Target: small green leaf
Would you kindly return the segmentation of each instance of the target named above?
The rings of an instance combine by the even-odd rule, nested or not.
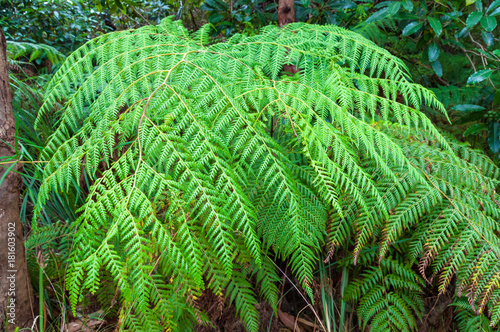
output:
[[[387,7],[388,9],[388,14],[391,15],[396,15],[399,10],[401,6],[401,2],[397,1],[399,2],[393,2]]]
[[[492,34],[488,32],[484,31],[482,31],[481,34],[484,41],[488,47],[492,46],[494,43],[494,39]]]
[[[465,112],[466,111],[481,111],[486,109],[483,106],[471,104],[460,104],[452,107],[453,110],[461,111]]]
[[[412,34],[418,31],[422,26],[423,25],[422,22],[420,22],[414,21],[416,22],[412,22],[405,26],[405,27],[403,30],[403,36],[407,36]]]
[[[468,112],[464,112],[462,113],[463,115],[454,121],[455,126],[456,125],[460,125],[472,122],[479,121],[484,119],[485,111],[483,110],[484,111]]]
[[[199,8],[200,10],[207,11],[212,11],[215,9],[209,6],[205,3],[203,3]]]
[[[495,92],[492,104],[493,107],[494,105],[494,107],[500,104],[500,89]]]
[[[376,12],[368,18],[365,22],[366,24],[371,23],[377,20],[379,20],[386,17],[388,14],[388,8],[386,7]]]
[[[411,12],[413,9],[413,2],[410,0],[404,0],[402,3],[403,6],[406,10]]]
[[[486,31],[490,32],[495,29],[497,25],[497,21],[495,17],[489,16],[487,17],[482,17],[480,21],[481,25]]]
[[[490,122],[489,125],[489,140],[488,138],[490,149],[496,154],[498,153],[500,149],[499,128],[499,123],[497,122]]]
[[[475,0],[466,0],[466,6],[468,6],[475,3],[477,1]]]
[[[432,62],[432,67],[437,76],[442,77],[443,73],[441,64],[439,60],[435,60],[437,61]]]
[[[357,4],[352,1],[348,0],[341,0],[343,1],[330,2],[330,3],[326,5],[331,8],[336,10],[343,9],[352,9],[357,8]]]
[[[495,49],[497,50],[492,51],[492,53],[499,57],[500,57],[500,49]]]
[[[120,0],[115,0],[115,2],[114,2],[119,9],[123,9],[124,7]]]
[[[430,62],[433,62],[437,60],[439,56],[440,52],[440,50],[437,44],[436,43],[432,43],[429,47],[428,52],[428,57]]]
[[[468,28],[472,28],[474,26],[480,21],[483,16],[484,15],[480,12],[473,12],[467,17],[466,22],[466,24]]]
[[[487,13],[488,13],[493,10],[500,6],[500,0],[496,0],[492,2],[488,8],[486,12]]]
[[[496,16],[500,15],[500,7],[496,9],[488,16]]]
[[[464,138],[465,137],[476,134],[480,132],[488,129],[488,127],[486,123],[477,123],[473,125],[467,128],[467,129],[463,134]]]
[[[481,82],[488,78],[492,74],[493,70],[489,69],[485,69],[487,70],[482,70],[478,71],[470,76],[467,81],[467,84],[473,84]]]
[[[228,10],[226,9],[228,8],[227,6],[223,1],[217,0],[206,0],[205,4],[210,7],[217,10],[222,11]]]
[[[434,32],[435,32],[436,36],[438,36],[440,35],[442,31],[442,27],[441,23],[437,18],[433,17],[429,17],[428,20],[430,25]]]
[[[266,10],[264,11],[269,11],[276,10],[277,6],[277,4],[273,3],[268,4],[267,7],[266,5],[264,9]]]
[[[211,23],[216,23],[221,21],[224,17],[224,15],[218,12],[215,13],[209,17],[208,21]]]
[[[467,27],[466,27],[461,30],[461,31],[456,33],[455,35],[457,38],[461,38],[469,34],[470,29]]]

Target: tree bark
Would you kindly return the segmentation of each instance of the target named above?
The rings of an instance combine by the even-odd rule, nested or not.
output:
[[[279,0],[278,5],[278,23],[280,28],[287,24],[295,22],[295,17],[294,0]],[[283,67],[283,71],[288,73],[295,74],[298,72],[298,68],[293,65],[289,65],[285,64]]]
[[[23,226],[20,219],[19,209],[21,182],[20,176],[14,171],[18,170],[18,165],[14,165],[11,169],[7,170],[13,164],[8,161],[15,162],[15,152],[13,148],[15,144],[15,120],[12,110],[11,93],[9,87],[9,79],[6,49],[6,40],[0,28],[0,162],[5,163],[0,165],[0,179],[5,175],[3,181],[0,185],[0,331],[13,331],[17,328],[31,327],[34,318],[33,305],[33,292],[28,271],[24,246]]]
[[[294,0],[279,0],[278,5],[278,23],[280,28],[287,24],[292,23],[295,21],[295,17]]]

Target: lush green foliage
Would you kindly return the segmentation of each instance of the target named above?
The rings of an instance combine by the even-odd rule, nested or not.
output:
[[[255,34],[256,29],[277,21],[277,3],[273,2],[244,0],[229,4],[220,0],[207,0],[199,8],[207,12],[208,20],[214,27],[213,36],[221,33],[227,36],[240,32],[245,32],[249,34]]]
[[[497,87],[500,82],[498,74],[500,50],[497,42],[499,30],[496,17],[500,14],[500,3],[496,1],[470,0],[438,1],[415,1],[411,0],[397,1],[302,0],[295,3],[296,19],[303,22],[324,24],[325,23],[343,26],[357,32],[374,41],[405,61],[413,75],[415,81],[433,90],[449,110],[454,127],[450,127],[446,120],[446,128],[462,140],[468,140],[476,147],[485,149],[494,154],[500,153],[499,116],[497,111],[500,94]],[[208,12],[208,20],[216,26],[218,33],[229,35],[236,32],[254,33],[255,29],[277,21],[276,3],[268,1],[238,1],[234,3],[221,0],[207,0],[202,8]]]
[[[366,22],[373,20],[372,24],[399,36],[398,40],[388,42],[393,53],[413,64],[416,80],[427,86],[431,86],[446,106],[453,109],[452,118],[457,125],[468,123],[468,128],[460,127],[456,129],[457,134],[467,137],[473,143],[481,147],[486,132],[486,141],[492,152],[496,154],[500,152],[500,142],[498,134],[498,115],[496,109],[500,95],[497,88],[499,82],[498,69],[500,58],[500,49],[494,41],[498,34],[497,17],[500,13],[500,1],[477,1],[422,2],[410,1],[379,3],[377,10]]]
[[[57,48],[58,50],[67,52],[72,51],[88,40],[98,35],[96,32],[99,31],[106,33],[112,30],[105,25],[104,20],[105,16],[91,8],[83,5],[78,1],[60,1],[56,0],[44,1],[33,0],[11,1],[9,0],[4,2],[0,10],[1,15],[0,26],[3,30],[7,40],[14,41],[18,41],[49,45]]]
[[[107,32],[134,27],[156,22],[171,13],[169,5],[157,0],[125,1],[123,5],[119,0],[96,1],[92,6],[92,1],[70,0],[50,0],[46,1],[32,0],[3,0],[0,10],[0,27],[6,36],[7,40],[52,46],[61,52],[68,53],[73,51],[89,40]],[[36,63],[41,64],[46,58],[40,57]]]
[[[192,322],[203,320],[195,301],[205,287],[233,301],[248,330],[256,331],[259,324],[251,278],[256,274],[261,296],[275,307],[278,299],[277,274],[269,256],[275,255],[287,261],[304,290],[312,297],[313,272],[326,243],[330,252],[339,247],[353,250],[355,264],[363,261],[362,248],[378,240],[381,269],[368,270],[352,288],[352,300],[359,300],[363,310],[360,319],[385,329],[383,317],[398,317],[391,327],[395,330],[414,330],[415,316],[423,311],[418,301],[404,307],[401,301],[417,298],[421,284],[411,269],[415,258],[424,281],[438,275],[440,291],[445,291],[456,275],[458,293],[466,295],[474,310],[492,314],[491,324],[497,324],[500,312],[498,223],[500,199],[495,191],[500,171],[486,156],[440,134],[422,112],[423,107],[445,112],[433,93],[412,82],[405,63],[360,35],[334,26],[293,24],[281,29],[269,25],[252,38],[237,34],[224,43],[211,44],[209,25],[192,35],[179,23],[166,18],[160,25],[105,35],[88,43],[72,54],[50,82],[37,121],[38,127],[53,119],[52,104],[65,101],[56,129],[40,156],[45,163],[34,219],[39,218],[44,207],[63,193],[78,203],[78,198],[85,197],[85,203],[78,209],[77,229],[67,279],[73,309],[87,292],[96,293],[103,284],[120,290],[122,324],[129,329],[157,331],[166,328],[183,331],[192,329]],[[406,255],[390,258],[392,243],[404,236],[410,240]],[[361,286],[366,281],[387,292],[376,296]],[[292,77],[282,70],[285,63],[297,66],[301,72]],[[372,308],[384,309],[374,317]],[[390,307],[398,308],[400,314],[395,316]]]
[[[264,0],[241,0],[234,2],[230,2],[222,0],[206,0],[200,8],[207,12],[208,22],[214,25],[215,29],[214,34],[221,33],[228,36],[241,31],[252,34],[264,26],[277,23],[277,2]],[[318,24],[350,25],[354,22],[364,21],[369,15],[369,11],[374,5],[369,1],[324,0],[314,1],[304,0],[295,2],[296,17],[297,21]]]
[[[49,60],[51,64],[60,65],[64,60],[65,56],[54,48],[50,46],[42,44],[37,44],[26,42],[21,42],[9,41],[7,45],[7,50],[9,61],[12,65],[17,67],[18,71],[23,71],[25,65],[32,65],[32,62],[41,58],[45,58]],[[26,59],[29,61],[22,61]],[[35,67],[31,67],[32,70]],[[33,93],[38,94],[33,91]]]

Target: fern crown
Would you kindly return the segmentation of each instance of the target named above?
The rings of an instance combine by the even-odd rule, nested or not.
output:
[[[255,275],[260,286],[260,295],[275,307],[279,293],[274,281],[279,279],[270,255],[289,260],[294,275],[312,298],[313,270],[324,244],[338,248],[354,238],[354,264],[358,260],[363,247],[374,240],[380,242],[379,259],[383,262],[392,244],[410,228],[418,230],[409,247],[424,279],[438,274],[443,292],[457,274],[460,289],[477,311],[483,311],[490,302],[494,323],[498,322],[500,312],[498,227],[499,207],[496,187],[499,170],[484,156],[441,135],[421,110],[427,107],[446,112],[433,93],[412,82],[404,62],[355,33],[333,26],[318,26],[296,23],[282,28],[267,26],[256,36],[235,35],[222,44],[211,41],[209,25],[192,35],[178,22],[169,17],[158,25],[108,34],[88,42],[68,57],[49,85],[36,123],[40,125],[53,115],[51,105],[65,100],[56,131],[49,139],[41,158],[46,161],[34,221],[55,192],[69,192],[86,200],[78,209],[78,228],[67,281],[73,308],[85,293],[98,291],[102,282],[108,281],[121,291],[123,325],[141,331],[191,330],[193,321],[204,319],[196,307],[196,298],[207,288],[234,301],[248,331],[258,331],[257,297],[248,280]],[[383,266],[393,276],[413,276],[389,258]],[[282,70],[286,64],[295,66],[301,71],[292,77]],[[416,322],[395,324],[413,331]],[[367,311],[366,321],[374,316]]]

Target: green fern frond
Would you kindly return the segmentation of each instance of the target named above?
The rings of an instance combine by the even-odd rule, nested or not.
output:
[[[473,285],[465,279],[476,272],[474,260],[487,250],[498,253],[498,200],[494,191],[500,171],[486,157],[441,135],[421,110],[425,107],[445,112],[433,93],[411,82],[408,70],[402,61],[361,36],[338,27],[293,23],[281,29],[269,25],[254,37],[235,35],[222,44],[208,40],[207,27],[192,35],[177,21],[167,18],[158,25],[108,34],[88,42],[68,57],[49,84],[36,124],[43,126],[55,102],[65,101],[56,129],[40,156],[46,162],[33,220],[34,226],[44,207],[58,193],[85,193],[85,203],[79,207],[76,232],[67,282],[73,308],[86,294],[98,292],[104,269],[120,292],[122,325],[128,330],[182,330],[188,320],[197,321],[198,313],[192,302],[207,287],[220,297],[226,291],[249,330],[258,329],[258,315],[254,309],[255,299],[245,269],[250,266],[261,286],[261,294],[273,305],[277,304],[276,273],[264,254],[272,253],[289,263],[302,288],[312,297],[313,272],[325,241],[339,247],[353,237],[355,264],[365,246],[375,239],[381,241],[380,258],[381,270],[374,268],[365,276],[366,282],[378,285],[369,291],[360,283],[352,298],[361,300],[363,322],[371,321],[377,329],[415,330],[414,314],[422,311],[418,301],[419,280],[409,266],[384,257],[392,244],[410,228],[416,228],[423,239],[412,238],[411,250],[421,259],[420,270],[426,277],[427,267],[440,274],[442,291],[456,273],[466,288],[474,286],[473,302],[481,308],[498,298],[497,278],[482,279],[493,272],[482,266]],[[299,73],[290,77],[282,69],[285,64],[297,66]],[[404,282],[413,285],[410,292],[402,291]],[[179,310],[186,312],[186,320],[179,319]],[[273,275],[272,281],[265,281],[263,274]],[[380,286],[381,274],[389,276]]]
[[[461,298],[454,301],[453,306],[455,306],[456,316],[458,322],[459,332],[473,332],[477,331],[492,332],[493,330],[490,326],[490,320],[483,315],[477,315],[471,310],[470,305],[466,299]]]
[[[53,47],[48,45],[42,44],[36,44],[27,42],[7,41],[7,52],[9,59],[14,60],[23,57],[29,57],[29,62],[33,61],[40,57],[45,56],[54,64],[61,64],[65,61],[65,56],[60,52]]]
[[[406,265],[396,260],[388,259],[381,259],[379,267],[370,267],[362,274],[360,278],[352,282],[346,289],[345,298],[348,301],[359,301],[359,306],[357,312],[360,324],[364,329],[369,323],[372,331],[415,331],[417,328],[417,319],[423,312],[423,302],[420,296],[424,282],[415,272],[411,270],[410,265]]]

